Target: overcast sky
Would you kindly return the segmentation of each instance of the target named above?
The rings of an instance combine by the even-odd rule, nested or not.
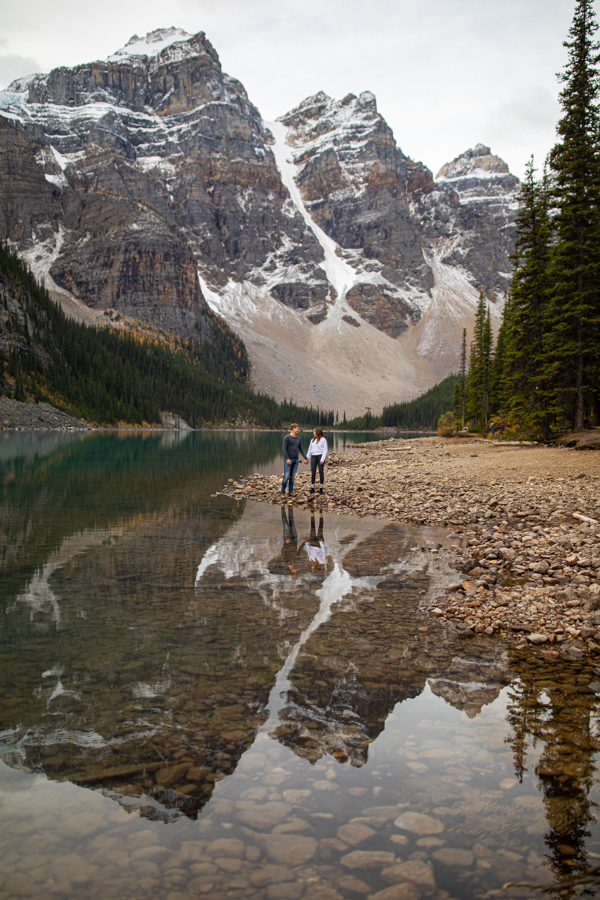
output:
[[[413,159],[422,160],[436,173],[442,164],[478,142],[488,144],[521,178],[526,160],[533,153],[540,164],[553,144],[559,111],[556,73],[565,65],[564,42],[572,19],[575,0],[315,0],[129,0],[106,0],[95,4],[72,0],[0,0],[0,88],[19,75],[104,58],[124,44],[135,33],[140,35],[159,27],[178,25],[193,33],[204,30],[219,54],[224,70],[241,81],[266,120],[279,116],[319,89],[336,98],[370,89],[376,95],[380,112],[392,127],[399,147]]]

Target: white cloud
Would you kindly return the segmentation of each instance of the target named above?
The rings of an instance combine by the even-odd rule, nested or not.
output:
[[[561,113],[558,97],[558,87],[553,91],[542,85],[526,85],[520,89],[513,89],[510,96],[491,110],[482,132],[487,141],[497,146],[501,144],[506,148],[507,153],[517,153],[522,145],[530,146],[530,151],[535,157],[536,167],[541,169],[548,151],[556,141],[556,124]]]
[[[30,57],[24,57],[17,54],[0,54],[0,89],[6,86],[18,77],[43,70],[37,61]]]
[[[4,52],[8,42],[5,38],[0,38],[0,90],[18,77],[28,74],[35,71],[42,71],[39,63],[33,58],[29,56],[24,56],[14,53],[8,53]]]

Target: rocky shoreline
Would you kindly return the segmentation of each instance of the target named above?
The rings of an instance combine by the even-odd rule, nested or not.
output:
[[[0,400],[0,431],[7,430],[41,430],[45,431],[56,430],[90,430],[90,426],[84,422],[67,414],[47,403],[41,403],[37,404],[18,401],[2,396]]]
[[[438,437],[407,440],[399,438],[358,446],[342,454],[330,454],[324,495],[309,493],[309,475],[301,465],[297,479],[295,505],[308,505],[349,515],[369,516],[421,526],[442,526],[449,529],[447,537],[457,542],[437,550],[456,575],[451,579],[440,578],[439,589],[427,611],[464,636],[481,635],[499,637],[519,647],[538,646],[545,658],[579,658],[600,651],[600,457],[597,453],[515,442],[497,442],[460,438],[444,440]],[[222,493],[239,500],[243,498],[280,503],[280,476],[254,475],[225,484]]]

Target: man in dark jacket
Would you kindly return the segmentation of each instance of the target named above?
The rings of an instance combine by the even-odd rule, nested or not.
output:
[[[300,428],[298,424],[293,423],[290,428],[290,433],[284,437],[282,447],[284,459],[284,472],[281,491],[281,500],[285,499],[285,490],[289,479],[289,496],[293,497],[297,495],[293,492],[294,480],[299,460],[299,451],[306,461],[307,458],[299,436]]]

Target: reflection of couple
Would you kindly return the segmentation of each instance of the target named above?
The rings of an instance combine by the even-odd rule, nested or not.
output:
[[[280,508],[283,530],[283,542],[280,557],[269,566],[269,570],[274,574],[282,574],[288,572],[292,575],[298,575],[298,559],[304,547],[313,572],[315,575],[325,568],[326,560],[326,550],[323,535],[324,524],[322,514],[319,519],[319,527],[317,532],[314,513],[311,517],[311,527],[310,536],[303,538],[299,544],[293,509],[284,507]]]
[[[290,574],[295,575],[298,573],[296,562],[298,551],[298,539],[297,530],[294,521],[293,509],[291,508],[282,507],[281,513],[283,528],[283,544],[281,554],[284,564],[288,569]]]
[[[326,561],[327,553],[323,537],[323,529],[324,525],[323,516],[320,514],[318,534],[315,527],[315,517],[313,513],[311,516],[311,528],[310,537],[303,538],[302,544],[305,548],[310,561],[313,573],[318,573],[325,567]]]

